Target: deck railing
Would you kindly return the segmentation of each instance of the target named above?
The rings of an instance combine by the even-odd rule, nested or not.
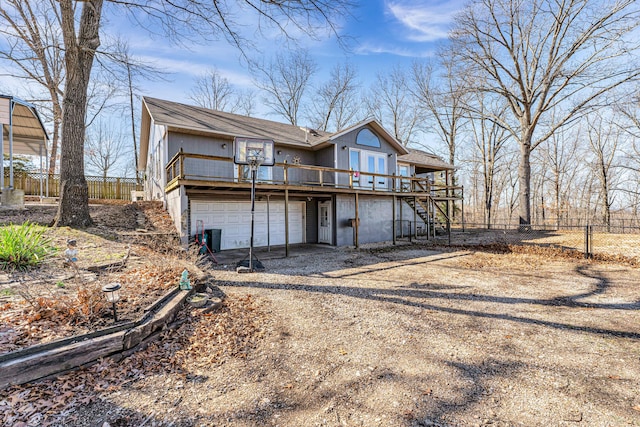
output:
[[[296,186],[324,187],[372,191],[377,192],[420,194],[434,197],[455,197],[463,187],[458,187],[432,184],[428,178],[391,175],[341,169],[320,166],[277,162],[270,170],[264,168],[258,172],[257,181],[261,184]],[[210,182],[247,183],[251,179],[246,166],[235,165],[231,158],[182,152],[177,152],[166,165],[167,183],[167,188],[171,188],[179,181],[187,180],[205,185]]]

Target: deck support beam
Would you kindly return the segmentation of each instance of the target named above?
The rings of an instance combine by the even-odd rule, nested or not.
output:
[[[353,224],[355,232],[355,241],[354,243],[356,248],[359,248],[359,197],[358,192],[355,192],[355,224]]]
[[[393,245],[396,245],[396,216],[396,212],[397,196],[393,194],[392,218],[392,230],[393,238],[392,236]]]
[[[289,192],[288,188],[285,188],[285,206],[284,210],[285,218],[285,257],[289,257]]]

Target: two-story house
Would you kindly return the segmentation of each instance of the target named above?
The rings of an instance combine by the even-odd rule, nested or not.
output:
[[[334,134],[272,121],[217,111],[149,97],[144,97],[142,111],[139,168],[145,171],[145,198],[163,201],[185,243],[205,229],[220,230],[220,250],[249,247],[251,214],[250,201],[251,180],[248,166],[234,164],[234,138],[260,138],[274,141],[274,166],[260,166],[256,174],[254,246],[285,245],[300,243],[321,243],[338,246],[349,246],[372,242],[391,241],[403,231],[403,224],[409,224],[410,231],[431,230],[443,217],[447,220],[448,207],[453,194],[448,187],[434,187],[433,176],[442,172],[448,177],[453,167],[432,154],[408,149],[401,144],[376,120],[366,120]]]

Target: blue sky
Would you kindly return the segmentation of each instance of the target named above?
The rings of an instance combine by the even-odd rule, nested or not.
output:
[[[409,67],[413,60],[430,57],[440,43],[444,43],[455,13],[463,7],[465,0],[355,0],[358,5],[352,12],[352,16],[345,16],[340,24],[342,35],[351,39],[349,51],[341,48],[334,38],[311,39],[300,34],[299,45],[308,50],[320,67],[312,84],[318,85],[327,80],[330,71],[335,65],[347,61],[356,67],[362,90],[367,89],[375,79],[376,74],[390,72],[393,66],[399,65]],[[256,88],[245,62],[241,61],[238,50],[223,41],[205,43],[191,43],[188,48],[176,46],[161,37],[150,34],[124,17],[122,6],[105,1],[101,38],[105,40],[116,35],[128,42],[131,54],[148,63],[153,64],[167,73],[166,80],[154,81],[142,78],[137,81],[138,95],[155,97],[190,104],[194,103],[188,98],[197,78],[213,66],[238,89]],[[248,54],[254,59],[270,59],[279,50],[288,48],[272,38],[260,37],[253,39],[257,48]],[[26,98],[25,81],[4,76],[0,80],[0,93],[7,93]],[[123,133],[130,137],[128,120],[123,121],[123,112],[107,117],[101,116],[99,120],[121,124]],[[250,16],[237,16],[239,23],[245,25],[245,35],[250,39],[255,25]],[[278,121],[286,121],[282,118],[268,113],[258,99],[254,115]],[[137,101],[134,106],[136,114],[140,114],[141,106]]]
[[[368,87],[378,74],[390,70],[395,65],[410,65],[412,61],[432,55],[438,43],[444,42],[454,15],[463,5],[463,0],[448,1],[436,0],[361,0],[352,17],[346,17],[342,25],[342,34],[353,39],[347,52],[334,39],[312,40],[301,37],[300,46],[307,48],[320,67],[316,79],[317,83],[324,80],[333,66],[338,63],[348,61],[357,67],[360,80],[364,87]],[[172,46],[164,40],[150,38],[148,34],[133,30],[129,27],[123,27],[120,31],[122,36],[128,39],[133,53],[143,59],[154,63],[169,73],[169,81],[149,82],[141,81],[139,85],[144,95],[190,103],[189,93],[197,76],[212,67],[216,67],[221,74],[238,88],[254,87],[248,67],[239,59],[238,51],[223,41],[202,45],[193,45],[188,49]],[[275,54],[275,49],[282,46],[272,40],[266,39],[258,42],[256,51],[251,52],[252,57],[267,59]],[[115,27],[128,24],[112,18],[109,23]]]

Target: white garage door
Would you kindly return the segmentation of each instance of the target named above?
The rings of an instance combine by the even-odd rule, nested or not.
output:
[[[221,250],[240,248],[246,248],[250,247],[251,225],[251,202],[211,202],[191,201],[191,227],[192,235],[196,233],[197,226],[206,229],[221,229]],[[267,215],[267,201],[255,201],[254,232],[254,247],[285,244],[284,201],[270,201],[269,206],[269,211]],[[289,243],[303,243],[305,226],[304,213],[304,202],[289,202]]]

